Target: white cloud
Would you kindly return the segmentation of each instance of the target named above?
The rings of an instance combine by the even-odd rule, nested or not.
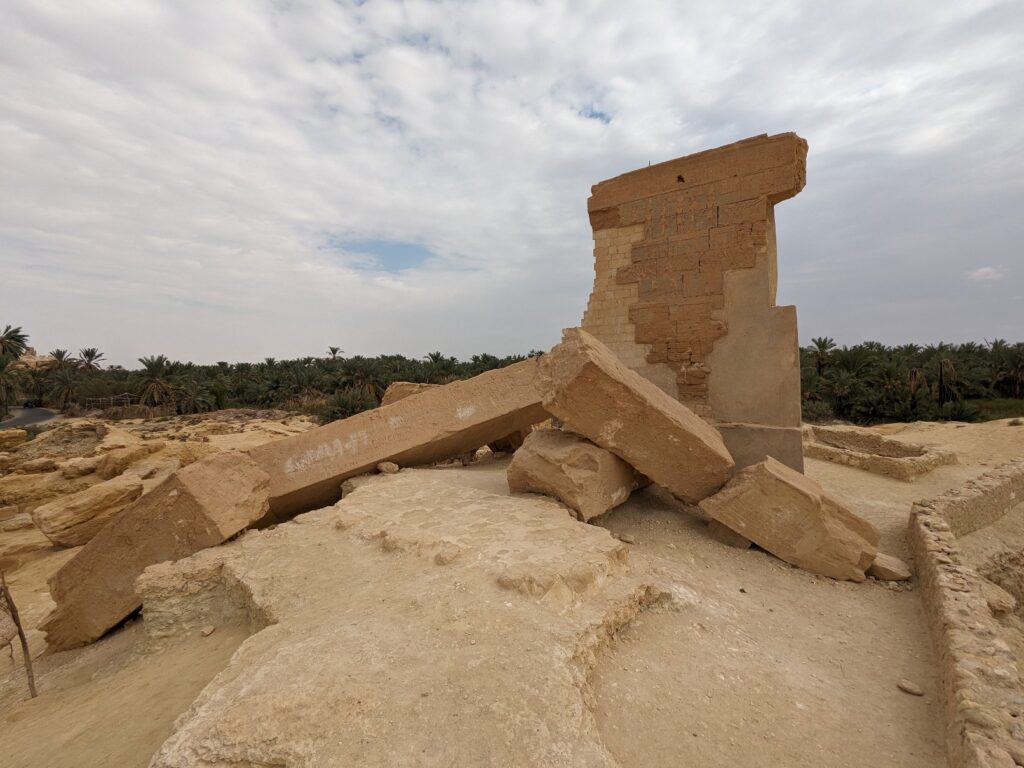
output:
[[[99,346],[117,363],[155,352],[201,360],[298,356],[338,344],[351,353],[522,351],[556,342],[560,328],[578,322],[590,288],[592,260],[585,201],[592,183],[633,168],[761,132],[796,130],[811,141],[808,189],[780,209],[780,290],[800,305],[802,328],[844,339],[872,320],[863,309],[884,274],[866,261],[912,275],[899,285],[942,303],[981,245],[993,252],[1021,240],[1024,165],[1024,32],[1012,22],[1016,3],[905,2],[732,4],[726,8],[644,0],[627,12],[613,2],[289,2],[226,0],[217,3],[6,0],[4,44],[0,51],[0,321],[24,325],[40,348]],[[382,274],[323,245],[325,238],[410,242],[435,254],[419,268]],[[986,334],[987,327],[939,312],[924,323],[929,332]],[[1019,306],[1011,305],[1001,323],[1024,328]],[[821,280],[787,283],[787,275],[812,272]],[[819,301],[831,279],[837,295]]]
[[[1001,267],[994,267],[986,266],[968,272],[967,276],[969,280],[977,282],[999,281],[1003,279],[1005,275]]]

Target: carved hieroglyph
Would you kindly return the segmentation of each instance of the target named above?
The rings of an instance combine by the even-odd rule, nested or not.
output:
[[[795,307],[775,305],[777,274],[773,205],[798,193],[804,186],[807,143],[794,133],[753,138],[628,173],[595,185],[588,203],[595,244],[596,279],[582,326],[613,350],[628,365],[719,428],[739,467],[754,463],[769,455],[802,472],[799,360]]]

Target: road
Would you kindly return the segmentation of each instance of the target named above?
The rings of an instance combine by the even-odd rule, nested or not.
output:
[[[56,417],[58,413],[49,409],[43,408],[11,408],[10,410],[14,417],[0,422],[0,429],[17,428],[21,428],[29,425],[48,421]]]

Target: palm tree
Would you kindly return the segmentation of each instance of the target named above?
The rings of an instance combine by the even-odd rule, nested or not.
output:
[[[829,360],[831,353],[836,347],[835,341],[830,337],[818,337],[812,339],[812,345],[809,349],[814,359],[817,375],[821,376]]]
[[[0,416],[6,415],[8,405],[15,401],[22,381],[21,373],[13,367],[14,358],[6,355],[0,355]]]
[[[28,336],[23,332],[21,327],[14,327],[6,325],[0,335],[0,356],[6,356],[15,360],[21,357],[25,352],[27,348]]]
[[[145,405],[155,406],[165,404],[172,400],[173,389],[170,380],[171,366],[166,356],[162,355],[143,357],[138,360],[143,367],[141,374],[140,401]]]
[[[69,351],[65,349],[54,349],[48,354],[53,360],[53,367],[59,369],[69,367],[77,366],[78,360],[70,355]]]
[[[78,381],[74,370],[68,366],[57,369],[53,376],[53,385],[50,393],[53,401],[59,409],[64,410],[73,402],[77,402],[77,393]]]
[[[214,399],[213,394],[209,386],[195,378],[187,378],[182,385],[176,388],[174,394],[179,412],[183,414],[199,413],[212,410],[214,406]]]
[[[344,352],[339,347],[333,346],[329,346],[328,349],[331,359],[336,359],[339,353]]]
[[[104,355],[96,348],[85,348],[80,350],[79,354],[80,368],[86,371],[92,371],[99,370],[101,366],[100,361],[104,359]]]
[[[42,404],[46,392],[50,384],[51,370],[45,367],[39,367],[37,368],[30,368],[25,371],[25,385],[32,400],[38,404]]]

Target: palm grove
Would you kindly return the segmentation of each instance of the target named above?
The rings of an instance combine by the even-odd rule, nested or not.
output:
[[[170,360],[162,355],[142,357],[136,370],[103,363],[104,355],[95,348],[81,349],[76,357],[64,349],[52,350],[45,362],[26,365],[22,358],[28,348],[28,338],[21,328],[7,325],[0,334],[0,411],[15,403],[28,402],[74,412],[127,395],[134,406],[131,415],[189,414],[225,408],[277,408],[313,414],[325,422],[376,407],[387,385],[395,381],[442,383],[469,377],[525,359],[519,355],[503,357],[480,353],[463,362],[435,351],[419,360],[397,355],[344,357],[339,347],[330,347],[326,356],[244,363],[204,365]],[[887,346],[873,342],[838,348],[832,339],[822,337],[800,351],[804,418],[809,421],[844,420],[859,423],[945,419],[968,420],[1024,414],[1024,344],[997,340],[983,344]]]

